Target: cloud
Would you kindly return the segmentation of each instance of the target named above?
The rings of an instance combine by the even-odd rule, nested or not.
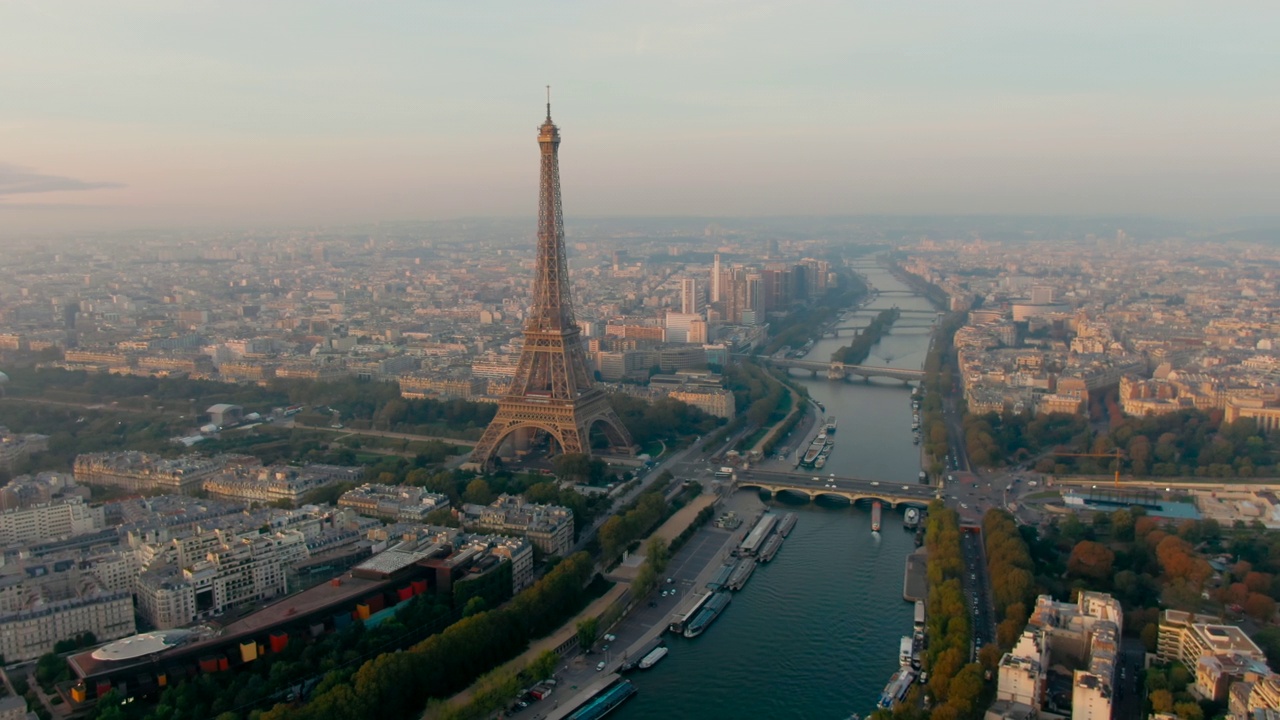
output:
[[[125,187],[121,182],[96,182],[36,172],[29,168],[0,162],[0,201],[4,196],[33,193],[78,191]]]

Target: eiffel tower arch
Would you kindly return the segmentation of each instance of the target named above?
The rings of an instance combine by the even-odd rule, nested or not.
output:
[[[517,433],[545,433],[556,441],[561,452],[591,454],[591,432],[599,426],[614,453],[631,454],[635,450],[629,434],[589,372],[578,326],[573,312],[564,239],[558,162],[559,132],[550,118],[550,102],[538,136],[541,159],[537,256],[533,306],[524,326],[524,343],[513,379],[499,403],[499,410],[469,457],[471,466],[488,470],[505,440]]]

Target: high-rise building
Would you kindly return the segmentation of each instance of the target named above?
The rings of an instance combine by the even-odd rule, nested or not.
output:
[[[681,281],[681,314],[700,314],[704,308],[704,302],[696,279],[692,278],[686,278]]]
[[[690,338],[690,332],[694,323],[702,320],[701,315],[669,312],[668,311],[665,321],[666,332],[665,337],[666,342],[674,343],[705,342],[706,339],[696,341]],[[705,329],[702,334],[705,338]]]
[[[715,253],[711,278],[711,303],[717,303],[721,302],[722,288],[721,289],[722,278],[721,257],[719,253]]]

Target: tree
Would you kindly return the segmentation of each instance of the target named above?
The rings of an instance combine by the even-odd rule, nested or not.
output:
[[[1172,692],[1177,693],[1183,692],[1192,680],[1191,674],[1188,669],[1180,664],[1175,664],[1170,668],[1169,675],[1169,688]]]
[[[553,650],[546,650],[534,659],[527,668],[527,673],[535,680],[542,680],[552,677],[560,660],[560,656]]]
[[[660,537],[655,536],[649,540],[646,546],[646,557],[656,573],[661,573],[665,568],[669,560],[669,549],[665,540]]]
[[[1085,577],[1097,580],[1105,580],[1111,576],[1114,554],[1107,546],[1097,542],[1085,540],[1077,543],[1074,547],[1068,561],[1068,572],[1078,577]]]
[[[488,482],[483,478],[476,478],[467,484],[463,497],[465,502],[481,505],[489,505],[493,500],[493,496]]]
[[[577,627],[577,635],[579,646],[585,650],[590,648],[594,643],[597,637],[599,621],[597,617],[589,617],[578,622]]]
[[[470,617],[486,610],[486,604],[484,598],[480,596],[474,596],[467,601],[463,608],[462,617]]]
[[[1251,592],[1243,604],[1245,612],[1252,617],[1261,622],[1269,622],[1276,612],[1276,602],[1271,598],[1261,593]]]
[[[1149,698],[1153,710],[1157,712],[1170,712],[1174,709],[1173,697],[1172,693],[1166,689],[1159,689],[1150,693]]]
[[[1194,702],[1180,702],[1174,704],[1173,709],[1174,713],[1182,720],[1203,720],[1204,716],[1203,710],[1199,704]]]

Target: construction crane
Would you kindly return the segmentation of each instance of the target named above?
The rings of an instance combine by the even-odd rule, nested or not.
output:
[[[1057,452],[1049,453],[1054,456],[1071,457],[1105,457],[1115,459],[1115,469],[1114,484],[1117,489],[1119,486],[1121,460],[1125,458],[1123,449],[1117,448],[1113,451],[1108,453],[1077,453]]]

